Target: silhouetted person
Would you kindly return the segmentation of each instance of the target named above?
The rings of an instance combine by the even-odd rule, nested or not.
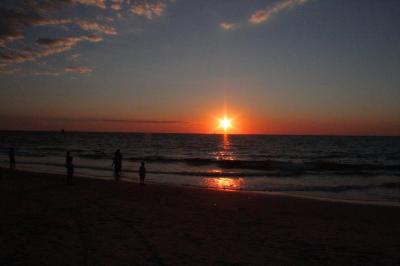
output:
[[[143,160],[141,163],[141,165],[139,169],[140,185],[144,185],[144,181],[146,176],[146,172],[145,163]]]
[[[114,172],[114,173],[116,177],[119,177],[120,173],[122,169],[122,155],[119,149],[115,152],[113,160]]]
[[[72,185],[72,180],[74,172],[73,157],[71,156],[69,150],[66,154],[66,160],[67,178],[67,184]]]
[[[9,153],[9,165],[10,169],[15,169],[15,152],[14,148],[10,148]]]

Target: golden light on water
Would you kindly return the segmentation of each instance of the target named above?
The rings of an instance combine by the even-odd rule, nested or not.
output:
[[[205,177],[207,178],[203,178],[202,182],[205,187],[217,189],[226,190],[230,190],[234,191],[241,190],[242,187],[244,182],[242,178],[238,178],[220,177]]]

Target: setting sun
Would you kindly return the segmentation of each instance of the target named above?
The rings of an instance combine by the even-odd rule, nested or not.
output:
[[[220,128],[222,128],[226,133],[228,129],[232,127],[232,120],[226,117],[223,118],[219,120],[219,124]]]

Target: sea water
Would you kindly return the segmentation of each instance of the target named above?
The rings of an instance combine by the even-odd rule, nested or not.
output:
[[[0,133],[0,167],[8,167],[8,151],[10,147],[15,148],[17,169],[56,173],[65,173],[65,153],[69,150],[74,158],[75,174],[85,176],[114,180],[112,162],[114,151],[119,148],[123,155],[123,170],[120,179],[138,183],[138,170],[141,161],[146,161],[147,175],[146,182],[222,189],[231,190],[281,192],[299,195],[338,199],[400,203],[400,137],[306,136],[236,135],[118,133],[48,132],[17,132],[5,131]]]

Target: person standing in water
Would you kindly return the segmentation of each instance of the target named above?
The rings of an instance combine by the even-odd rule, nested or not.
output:
[[[72,181],[74,170],[73,161],[73,157],[71,156],[69,150],[66,154],[66,159],[67,177],[67,184],[72,185]]]
[[[120,149],[119,149],[115,152],[113,160],[114,172],[114,173],[116,177],[119,177],[120,173],[122,169],[122,155],[120,151]]]
[[[9,168],[11,169],[15,169],[15,152],[14,148],[10,148],[9,153]]]
[[[141,163],[141,165],[139,169],[140,185],[144,185],[144,181],[146,176],[146,172],[145,163],[143,160]]]

